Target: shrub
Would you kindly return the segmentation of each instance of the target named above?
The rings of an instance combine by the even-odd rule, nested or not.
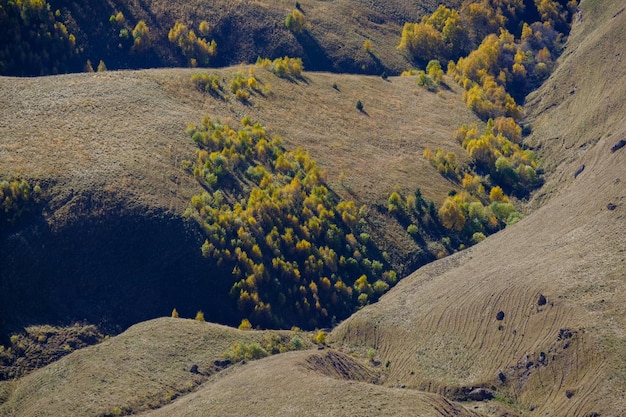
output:
[[[277,58],[272,61],[267,58],[263,59],[259,57],[255,65],[267,69],[280,78],[285,78],[289,79],[302,77],[303,65],[301,58],[291,58],[286,56],[282,58]]]
[[[472,235],[472,243],[476,244],[477,243],[481,242],[486,239],[486,236],[481,232],[477,232]]]
[[[235,98],[240,101],[245,103],[246,102],[250,99],[250,94],[246,89],[240,88],[241,89],[237,89],[235,93]]]
[[[252,326],[249,320],[245,318],[244,317],[238,327],[239,330],[248,330],[252,329]]]
[[[263,358],[269,355],[267,351],[261,346],[259,342],[235,342],[225,354],[226,358],[234,362],[239,362],[243,360],[254,360]]]
[[[195,320],[203,322],[205,321],[204,313],[201,311],[199,311],[196,313]]]
[[[191,76],[191,81],[199,91],[209,93],[215,95],[220,95],[223,90],[218,74],[196,73]]]
[[[373,361],[377,353],[376,349],[372,348],[369,348],[367,351],[367,356],[369,360],[369,361]]]
[[[6,225],[14,224],[20,217],[27,213],[32,209],[35,202],[39,197],[41,190],[37,185],[34,190],[27,180],[21,179],[14,179],[10,181],[4,180],[0,180],[0,231]]]
[[[294,350],[299,350],[303,348],[304,344],[304,342],[300,336],[296,335],[292,337],[290,341],[290,344]]]
[[[308,24],[306,18],[302,12],[297,8],[296,8],[286,16],[285,25],[287,28],[295,33],[301,33],[307,28]]]
[[[362,100],[357,100],[356,104],[356,108],[358,111],[362,112],[364,111],[364,107],[361,101]]]

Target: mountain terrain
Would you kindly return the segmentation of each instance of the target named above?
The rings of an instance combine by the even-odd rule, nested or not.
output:
[[[528,216],[475,245],[417,269],[420,247],[384,209],[391,191],[410,193],[417,189],[439,205],[451,191],[461,192],[460,184],[442,177],[422,155],[426,148],[443,148],[465,155],[454,134],[462,124],[484,124],[463,102],[463,89],[447,76],[444,88],[435,93],[417,86],[414,77],[388,77],[305,71],[303,77],[290,80],[249,64],[208,70],[223,81],[252,70],[260,83],[272,85],[264,94],[254,94],[246,101],[199,92],[190,79],[197,69],[159,69],[73,74],[36,78],[1,77],[0,172],[7,177],[24,177],[40,186],[42,198],[25,218],[3,231],[0,302],[3,334],[34,324],[65,324],[82,319],[118,335],[74,352],[24,376],[0,382],[0,416],[78,415],[301,415],[616,416],[626,414],[626,346],[624,204],[626,173],[624,161],[626,75],[621,44],[626,44],[626,14],[619,1],[582,0],[554,73],[524,101],[525,123],[531,131],[523,141],[536,151],[544,171],[544,185],[520,203]],[[324,334],[297,330],[240,330],[199,320],[168,318],[174,308],[189,319],[201,309],[208,321],[234,325],[232,305],[209,295],[227,292],[230,285],[217,277],[206,279],[207,261],[202,255],[203,232],[185,213],[193,196],[205,189],[184,166],[198,151],[185,129],[206,115],[236,126],[245,115],[271,129],[288,149],[305,148],[324,170],[327,184],[338,196],[368,207],[366,218],[373,239],[403,278],[377,302],[365,306]],[[395,2],[386,7],[359,2],[301,2],[303,10],[349,4],[356,10],[383,15],[394,24],[397,43],[402,17],[434,10],[434,4]]]

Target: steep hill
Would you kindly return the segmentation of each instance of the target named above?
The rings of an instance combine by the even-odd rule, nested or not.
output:
[[[626,414],[626,343],[624,210],[625,148],[616,146],[625,140],[626,74],[621,46],[626,44],[626,14],[620,1],[585,0],[554,75],[527,99],[525,111],[533,132],[527,140],[537,150],[546,168],[546,184],[530,201],[534,210],[527,218],[473,247],[414,271],[375,304],[366,307],[337,326],[327,337],[330,348],[285,353],[249,363],[223,367],[227,349],[235,342],[262,342],[268,333],[238,330],[189,320],[161,319],[141,323],[99,345],[80,350],[19,380],[0,383],[0,415],[116,415],[142,411],[146,416],[259,415],[310,415],[609,416]],[[0,172],[39,181],[47,199],[37,220],[27,228],[6,234],[2,241],[2,317],[13,326],[50,316],[60,321],[93,313],[120,327],[178,309],[188,318],[201,307],[212,321],[228,314],[223,305],[207,302],[204,296],[220,283],[200,280],[196,272],[206,266],[197,249],[203,240],[192,224],[183,222],[182,212],[200,186],[180,164],[196,151],[183,129],[207,113],[228,121],[251,115],[282,135],[286,147],[305,146],[326,169],[332,189],[361,203],[384,204],[390,188],[411,191],[418,185],[428,197],[440,201],[454,185],[440,177],[420,156],[424,146],[460,149],[451,134],[462,123],[476,120],[461,101],[457,87],[434,94],[415,89],[415,79],[306,74],[306,82],[282,81],[259,69],[259,80],[271,83],[272,95],[253,96],[249,104],[202,95],[188,82],[193,70],[162,70],[62,76],[35,80],[1,79],[0,147]],[[409,239],[386,246],[398,266],[409,265],[413,249]],[[369,220],[383,235],[402,236],[385,216],[373,210]],[[220,77],[228,78],[237,68],[219,70]],[[170,274],[177,274],[176,284],[163,285]],[[355,100],[363,101],[365,113],[355,110]]]

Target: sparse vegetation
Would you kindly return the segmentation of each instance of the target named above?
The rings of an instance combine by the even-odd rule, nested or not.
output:
[[[233,343],[229,349],[224,353],[224,357],[232,362],[240,362],[244,360],[254,360],[263,358],[267,356],[291,351],[304,349],[306,347],[302,338],[298,335],[289,336],[285,334],[281,334],[274,332],[266,332],[261,341],[251,341],[247,342],[243,341]]]
[[[259,57],[256,63],[257,66],[268,69],[270,71],[280,78],[293,79],[298,79],[302,77],[303,65],[301,58],[291,58],[286,56],[282,58],[277,58],[272,61],[267,58],[263,59]]]
[[[0,345],[0,381],[18,378],[59,359],[77,349],[96,344],[102,341],[104,336],[95,325],[76,325],[65,327],[56,327],[45,325],[27,327],[24,331],[10,336],[7,340],[9,344],[5,346]]]
[[[220,77],[216,74],[209,74],[204,72],[202,73],[197,73],[192,75],[191,81],[196,87],[200,91],[210,93],[210,94],[220,96],[223,91],[223,87],[220,82]]]

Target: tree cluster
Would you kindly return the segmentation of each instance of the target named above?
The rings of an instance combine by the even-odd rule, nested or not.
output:
[[[44,0],[0,0],[0,58],[0,74],[23,76],[36,76],[62,73],[69,71],[78,53],[75,36],[68,31],[65,25],[60,19],[60,11],[53,12],[49,4]]]
[[[324,183],[324,175],[308,153],[300,149],[284,151],[279,138],[270,136],[262,125],[251,122],[246,116],[237,132],[222,122],[206,117],[199,126],[190,126],[189,133],[199,147],[196,161],[190,169],[208,191],[192,198],[189,214],[200,223],[207,238],[201,252],[212,261],[213,268],[220,269],[233,278],[230,294],[242,315],[255,326],[288,328],[294,325],[311,328],[329,325],[335,320],[345,318],[359,306],[375,300],[396,281],[396,276],[371,241],[361,218],[360,209],[351,201],[339,201]]]
[[[519,121],[522,116],[522,109],[517,103],[544,80],[551,71],[555,57],[559,52],[563,36],[569,29],[569,23],[575,10],[576,2],[571,0],[564,8],[559,2],[552,0],[536,0],[532,3],[515,0],[484,0],[480,1],[464,1],[459,11],[441,5],[432,15],[424,17],[421,23],[406,23],[403,30],[399,48],[408,51],[417,61],[425,63],[434,59],[449,60],[448,74],[465,88],[464,98],[470,108],[484,120],[501,116],[512,117]],[[524,19],[538,17],[539,21],[529,23]]]
[[[295,33],[300,33],[307,29],[310,25],[307,20],[304,14],[298,9],[295,9],[287,15],[285,21],[285,26],[290,30]]]
[[[495,120],[489,119],[485,130],[481,135],[475,125],[470,126],[464,125],[457,132],[457,138],[472,159],[476,171],[484,175],[488,175],[492,183],[499,186],[508,194],[513,194],[519,197],[524,197],[531,191],[541,185],[542,181],[535,153],[521,145],[521,128],[510,118],[501,117]]]
[[[194,30],[186,25],[177,21],[168,33],[168,38],[170,43],[178,47],[184,57],[187,59],[189,66],[194,67],[200,66],[205,67],[209,65],[209,60],[217,54],[217,46],[215,40],[208,41],[206,38],[197,36]],[[209,24],[204,21],[199,24],[199,33],[204,36],[209,32]]]

